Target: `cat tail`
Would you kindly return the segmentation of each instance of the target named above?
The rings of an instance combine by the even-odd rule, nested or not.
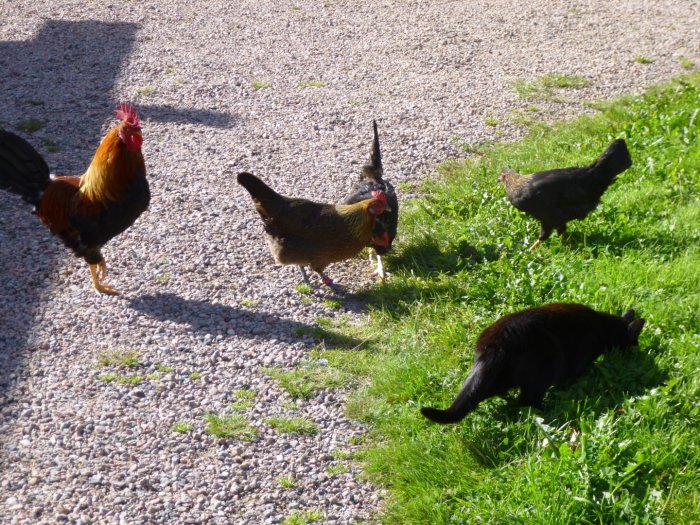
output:
[[[490,360],[478,359],[468,377],[465,381],[461,390],[450,407],[444,410],[428,407],[422,407],[421,412],[424,417],[440,424],[456,423],[461,420],[470,412],[474,410],[479,403],[491,395],[490,391],[493,383],[500,373],[500,358]]]

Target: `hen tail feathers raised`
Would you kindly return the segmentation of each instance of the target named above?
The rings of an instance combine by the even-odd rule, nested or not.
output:
[[[50,182],[49,167],[41,156],[28,142],[17,135],[8,131],[0,130],[0,189],[5,189],[20,196],[27,202],[31,204],[37,204],[41,198],[43,192]]]

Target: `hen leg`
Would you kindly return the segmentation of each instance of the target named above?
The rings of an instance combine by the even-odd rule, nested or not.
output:
[[[328,286],[336,293],[340,295],[344,295],[344,291],[341,286],[334,283],[332,279],[322,272],[317,270],[316,270],[321,278],[324,285]]]
[[[372,273],[377,275],[383,280],[385,279],[387,274],[386,273],[384,269],[382,260],[381,255],[377,254],[376,253],[377,261],[377,268],[373,271],[375,272]]]
[[[91,273],[93,288],[99,293],[110,295],[117,295],[120,293],[110,286],[101,281],[106,278],[107,270],[104,260],[102,260],[95,264],[89,264],[89,268]]]
[[[542,227],[541,230],[538,240],[530,247],[530,251],[532,251],[536,249],[541,243],[543,241],[547,240],[551,234],[551,229]]]
[[[305,270],[303,266],[299,265],[298,267],[302,275],[302,278],[305,284],[310,284]]]

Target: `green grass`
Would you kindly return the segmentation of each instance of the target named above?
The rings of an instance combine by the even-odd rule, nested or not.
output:
[[[324,355],[362,385],[348,401],[347,414],[362,420],[371,429],[364,470],[371,480],[389,490],[381,520],[388,524],[553,524],[700,523],[700,214],[700,73],[695,73],[642,95],[605,104],[603,112],[532,133],[519,143],[483,145],[479,158],[443,165],[444,178],[425,183],[426,198],[401,206],[401,250],[386,260],[394,278],[365,292],[371,315],[362,325],[336,328],[344,337],[364,340],[361,350],[327,349]],[[451,401],[471,368],[474,342],[482,329],[507,312],[555,301],[581,302],[599,310],[618,313],[633,306],[647,321],[638,350],[615,352],[596,362],[591,371],[572,385],[550,389],[541,412],[518,407],[514,395],[487,400],[457,425],[440,426],[427,421],[419,413],[420,406],[445,406]],[[584,220],[570,223],[567,243],[555,235],[535,252],[526,250],[539,233],[539,223],[511,207],[495,177],[506,166],[524,172],[590,163],[616,137],[626,138],[634,163],[604,195],[600,207]]]
[[[302,88],[321,88],[326,87],[326,83],[322,81],[315,81],[311,80],[313,81],[299,81],[297,87]]]
[[[281,487],[285,489],[291,489],[295,488],[299,485],[298,484],[295,479],[290,475],[286,475],[288,476],[282,476],[278,478],[278,482]]]
[[[579,89],[584,88],[590,85],[590,81],[583,76],[571,75],[547,74],[533,81],[527,81],[520,79],[513,82],[512,87],[519,96],[527,100],[542,100],[556,102],[567,102],[560,94],[561,90],[572,89]]]
[[[172,427],[173,432],[184,434],[188,433],[194,429],[194,425],[188,422],[183,421],[179,421],[174,423]]]
[[[272,428],[276,429],[280,433],[300,435],[314,435],[318,433],[318,425],[312,421],[302,417],[274,417],[268,419],[267,422]]]
[[[640,56],[642,55],[635,57],[634,61],[640,64],[649,64],[653,62],[653,60],[645,56]]]
[[[140,365],[138,352],[132,350],[126,351],[117,350],[113,351],[98,354],[98,367],[104,367],[111,366],[118,367],[135,368]]]
[[[200,372],[196,371],[194,371],[190,373],[189,378],[193,380],[197,380],[201,379],[202,376]]]
[[[298,283],[295,287],[295,289],[298,293],[307,295],[313,293],[313,288],[310,284],[304,283]]]
[[[350,379],[347,373],[335,367],[320,365],[312,361],[292,370],[286,370],[278,368],[267,368],[260,370],[265,374],[279,381],[281,387],[285,389],[292,397],[297,398],[308,399],[312,397],[317,390],[342,387],[348,384]]]
[[[257,429],[251,425],[249,421],[242,414],[220,415],[209,413],[204,418],[206,424],[205,431],[214,436],[221,438],[232,438],[247,441],[254,439],[257,435]]]
[[[680,63],[682,68],[688,70],[693,69],[695,66],[695,62],[692,60],[686,57],[680,57]]]
[[[253,89],[258,90],[269,88],[271,85],[270,83],[266,81],[254,80],[251,85],[252,85]]]
[[[98,376],[98,380],[108,383],[115,382],[126,385],[135,386],[139,385],[143,382],[143,378],[138,375],[122,375],[114,373],[106,373]]]
[[[153,366],[155,366],[156,370],[160,372],[165,374],[170,373],[174,371],[174,367],[160,363],[157,363]]]
[[[44,138],[40,140],[42,144],[46,149],[46,150],[52,153],[60,152],[62,150],[61,149],[60,145],[50,139]]]
[[[137,91],[140,95],[147,96],[148,96],[155,92],[156,89],[155,86],[149,86],[151,85],[147,86],[144,86],[137,89]]]
[[[44,122],[40,120],[30,118],[23,120],[17,122],[16,127],[19,131],[30,133],[33,133],[43,128],[44,126]]]
[[[323,512],[318,510],[313,511],[295,511],[281,522],[282,525],[307,525],[311,523],[319,522],[324,519],[325,516]]]
[[[243,411],[254,406],[254,400],[257,395],[255,391],[247,389],[241,389],[234,391],[234,397],[237,399],[229,406],[234,410],[239,411]]]

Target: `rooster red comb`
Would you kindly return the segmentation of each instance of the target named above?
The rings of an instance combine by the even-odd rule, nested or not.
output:
[[[134,106],[128,103],[120,103],[115,110],[115,117],[120,120],[126,122],[130,126],[135,127],[139,127],[140,123],[138,115]]]
[[[373,191],[371,195],[374,200],[378,200],[380,202],[385,206],[387,206],[387,201],[385,193],[383,191],[375,190],[377,191]]]

